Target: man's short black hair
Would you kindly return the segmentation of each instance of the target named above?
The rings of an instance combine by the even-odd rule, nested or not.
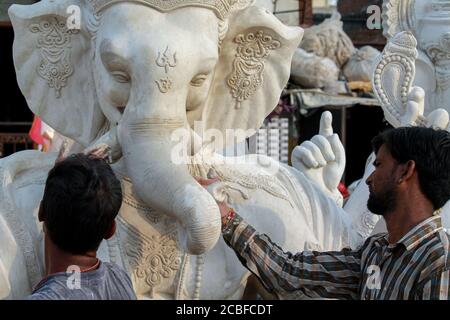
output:
[[[430,128],[416,127],[403,127],[395,129],[390,129],[381,133],[372,140],[372,146],[376,154],[384,143],[394,159],[403,164],[410,160],[414,160],[418,174],[419,182],[422,191],[425,195],[432,203],[435,210],[442,208],[450,198],[450,133],[444,130]]]
[[[80,154],[75,154],[57,163],[49,173],[46,183],[42,204],[42,216],[51,240],[61,250],[74,254],[83,254],[89,251],[97,250],[105,235],[112,226],[114,220],[120,209],[122,201],[122,194],[121,185],[111,168],[104,160]]]

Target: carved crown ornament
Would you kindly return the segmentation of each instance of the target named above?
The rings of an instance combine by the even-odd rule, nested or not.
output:
[[[222,20],[226,19],[230,12],[236,9],[247,7],[255,1],[253,0],[88,0],[92,5],[97,14],[107,7],[120,2],[127,2],[136,3],[148,6],[162,12],[168,12],[179,8],[193,6],[207,8],[213,10],[217,17]]]

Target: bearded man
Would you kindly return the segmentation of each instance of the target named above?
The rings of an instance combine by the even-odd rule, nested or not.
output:
[[[372,213],[384,216],[388,232],[369,237],[360,248],[331,252],[306,251],[295,254],[285,252],[265,235],[259,233],[242,219],[234,210],[223,203],[218,204],[221,210],[223,236],[228,245],[234,250],[242,263],[257,276],[266,289],[280,298],[302,297],[336,299],[389,300],[424,300],[433,299],[448,300],[450,296],[449,282],[450,276],[450,236],[442,226],[439,211],[450,198],[450,133],[446,131],[416,127],[404,127],[386,131],[374,138],[372,142],[376,158],[374,162],[375,170],[366,180],[370,193],[368,208]],[[214,179],[200,181],[204,186],[213,183]]]

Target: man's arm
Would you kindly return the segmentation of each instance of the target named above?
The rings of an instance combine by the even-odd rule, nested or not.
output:
[[[278,246],[272,242],[268,236],[257,233],[255,229],[249,225],[237,214],[233,213],[233,219],[224,220],[223,234],[225,241],[236,253],[243,264],[258,277],[268,290],[281,296],[286,296],[299,291],[309,297],[314,298],[345,299],[359,299],[359,286],[361,270],[360,263],[360,251],[354,251],[347,249],[337,252],[326,252],[306,251],[295,254],[285,252]]]
[[[442,270],[444,271],[439,271],[435,273],[431,276],[429,278],[419,290],[415,293],[414,298],[417,300],[450,300],[450,287],[449,283],[450,279],[450,270]]]

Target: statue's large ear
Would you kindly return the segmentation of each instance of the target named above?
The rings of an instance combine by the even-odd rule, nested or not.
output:
[[[52,1],[44,0],[32,5],[12,5],[9,10],[9,14],[15,33],[13,52],[18,84],[31,110],[57,131],[64,135],[73,139],[85,146],[92,142],[105,122],[105,118],[98,105],[92,71],[93,54],[92,37],[88,29],[94,19],[85,1],[67,0]]]
[[[211,128],[220,130],[225,137],[225,129],[242,129],[248,131],[247,137],[261,127],[265,118],[277,105],[282,91],[289,79],[292,57],[303,36],[303,30],[299,27],[289,27],[281,23],[274,15],[262,8],[253,6],[237,12],[229,19],[229,29],[222,43],[219,60],[207,103],[203,113],[204,126],[206,130]]]

